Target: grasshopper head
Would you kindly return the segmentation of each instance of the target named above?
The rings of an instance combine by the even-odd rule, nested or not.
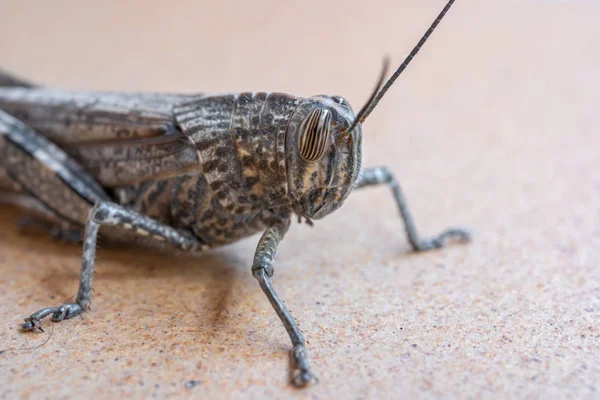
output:
[[[349,130],[356,116],[348,103],[340,97],[318,95],[304,100],[295,110],[288,126],[286,140],[286,155],[288,187],[298,214],[311,219],[320,219],[339,208],[354,186],[360,171],[362,154],[361,146],[362,140],[362,132],[360,124]]]
[[[288,126],[286,140],[286,158],[288,189],[298,214],[310,219],[320,219],[339,208],[356,183],[361,167],[362,124],[396,80],[415,56],[455,1],[450,0],[422,38],[388,80],[384,83],[389,65],[389,58],[385,58],[378,82],[369,99],[356,115],[345,100],[336,96],[314,96],[303,101],[294,112]]]

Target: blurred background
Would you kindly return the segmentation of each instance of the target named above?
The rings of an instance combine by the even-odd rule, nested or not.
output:
[[[83,395],[100,397],[188,395],[222,397],[396,398],[401,397],[593,397],[598,390],[600,339],[600,112],[600,3],[591,1],[517,0],[492,1],[458,0],[421,52],[363,126],[366,165],[389,165],[403,186],[422,234],[433,234],[450,225],[466,225],[474,231],[475,243],[417,255],[411,254],[389,192],[384,187],[354,194],[343,208],[311,229],[294,225],[280,249],[274,282],[304,329],[319,385],[304,392],[293,392],[286,384],[288,337],[248,271],[257,237],[195,259],[153,255],[104,250],[100,254],[94,312],[56,326],[53,340],[34,352],[6,353],[0,356],[0,397],[27,397],[42,389],[48,397]],[[325,93],[345,96],[357,110],[371,93],[386,53],[398,66],[446,3],[442,0],[253,2],[179,1],[28,2],[0,0],[0,67],[41,84],[64,89],[193,92],[281,91],[303,96]],[[45,336],[20,334],[18,322],[35,309],[75,294],[80,249],[21,234],[13,225],[15,210],[2,210],[0,242],[0,343],[9,348],[40,343]],[[192,390],[183,386],[191,378],[203,383]]]

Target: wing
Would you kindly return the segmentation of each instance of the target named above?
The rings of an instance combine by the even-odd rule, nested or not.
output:
[[[172,111],[177,105],[204,97],[203,95],[190,95],[147,93],[85,92],[72,92],[38,88],[10,87],[0,87],[0,108],[23,122],[62,148],[70,155],[104,187],[115,187],[173,176],[182,173],[201,170],[195,150],[176,125]]]
[[[81,164],[84,169],[106,187],[116,187],[165,178],[201,170],[196,153],[188,141],[179,134],[171,134],[150,138],[145,138],[82,143],[62,146],[65,151]]]

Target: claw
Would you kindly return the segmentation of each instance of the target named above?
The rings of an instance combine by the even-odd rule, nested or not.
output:
[[[301,370],[294,374],[292,381],[293,385],[298,388],[302,388],[306,387],[312,383],[318,383],[318,379],[308,370]]]
[[[28,330],[32,330],[33,328],[33,324],[30,319],[25,319],[25,322],[22,326],[23,329]]]
[[[59,322],[65,319],[71,318],[82,313],[84,309],[76,303],[71,303],[69,304],[64,304],[58,307],[50,307],[42,309],[33,314],[28,318],[25,319],[25,323],[21,326],[27,330],[33,330],[36,328],[43,332],[45,331],[41,326],[40,320],[52,314],[52,320],[55,322]]]
[[[468,230],[459,228],[453,228],[440,235],[439,239],[443,242],[445,238],[451,239],[455,238],[457,240],[461,242],[465,242],[466,243],[471,241],[471,234]]]
[[[41,332],[45,332],[41,325],[39,320],[30,318],[26,318],[23,327],[26,330],[33,330],[36,328],[40,330]]]
[[[471,241],[471,235],[469,231],[464,229],[457,228],[453,228],[447,230],[436,236],[432,238],[422,240],[419,242],[413,244],[413,248],[417,251],[425,251],[433,249],[439,249],[444,247],[448,242],[453,241],[467,243]]]
[[[291,352],[291,358],[292,376],[291,380],[293,385],[298,388],[302,388],[307,386],[312,383],[317,383],[318,379],[310,372],[309,367],[306,348],[304,344],[296,344]]]

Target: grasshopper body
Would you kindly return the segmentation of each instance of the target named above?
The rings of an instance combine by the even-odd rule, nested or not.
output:
[[[90,301],[97,235],[101,226],[110,227],[102,233],[118,235],[125,231],[187,251],[199,251],[230,243],[262,231],[251,270],[283,323],[292,341],[292,382],[299,387],[312,381],[304,338],[291,314],[272,287],[273,263],[277,246],[295,216],[308,222],[322,218],[339,208],[353,189],[382,184],[389,185],[395,198],[412,247],[418,251],[442,247],[448,239],[469,240],[469,235],[462,229],[450,229],[431,239],[419,238],[400,187],[386,167],[362,169],[362,123],[428,37],[452,4],[451,0],[410,55],[381,89],[385,72],[370,100],[356,115],[343,97],[322,95],[305,98],[279,93],[249,93],[214,95],[188,95],[145,93],[70,92],[41,88],[0,73],[0,202],[16,204],[27,209],[52,226],[54,233],[78,232],[83,242],[83,259],[79,290],[75,302],[42,309],[25,319],[24,329],[43,329],[39,321],[50,314],[55,322],[83,313]]]
[[[5,191],[24,196],[33,193],[33,198],[11,197],[22,203],[38,202],[65,230],[83,226],[87,220],[87,210],[101,198],[108,199],[170,226],[192,232],[204,248],[226,244],[263,230],[277,222],[285,221],[294,212],[306,218],[321,218],[329,207],[321,207],[323,198],[342,199],[349,193],[358,175],[360,155],[360,128],[342,144],[342,150],[333,145],[321,162],[305,163],[298,159],[297,138],[299,126],[307,115],[316,110],[326,110],[333,118],[332,124],[349,126],[354,116],[346,102],[338,97],[330,98],[322,96],[306,99],[279,93],[246,93],[216,96],[100,93],[73,93],[34,88],[0,87],[0,108],[40,134],[40,147],[47,147],[42,139],[49,139],[82,167],[100,187],[95,190],[103,195],[93,199],[65,200],[70,190],[68,181],[49,189],[23,173],[24,159],[32,163],[36,149],[21,153],[8,141],[3,142],[0,152],[15,152],[15,163],[6,166],[0,181],[8,182],[10,176],[13,182],[4,186]],[[37,164],[32,174],[41,175],[42,164]],[[286,155],[286,142],[291,143]]]

